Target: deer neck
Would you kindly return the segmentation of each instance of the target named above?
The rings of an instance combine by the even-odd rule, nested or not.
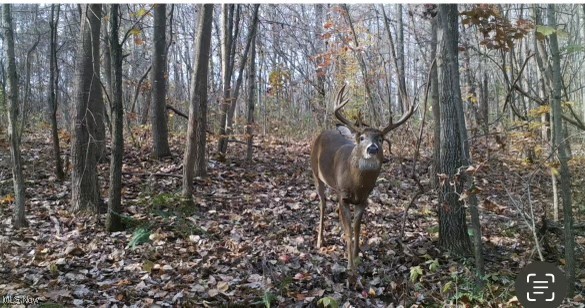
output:
[[[380,171],[381,165],[380,159],[376,156],[372,156],[367,158],[363,157],[362,153],[358,152],[359,148],[355,147],[352,152],[351,159],[352,172],[356,180],[362,181],[366,178],[371,178],[375,179],[378,175]]]

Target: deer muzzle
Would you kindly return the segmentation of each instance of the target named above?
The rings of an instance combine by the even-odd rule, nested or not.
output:
[[[379,148],[376,144],[372,144],[368,146],[366,150],[368,155],[376,155],[378,153],[379,149]]]

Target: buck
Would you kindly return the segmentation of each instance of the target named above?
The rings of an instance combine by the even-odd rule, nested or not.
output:
[[[385,135],[408,120],[416,108],[414,104],[395,124],[391,119],[389,125],[380,130],[368,127],[356,127],[341,114],[341,109],[350,101],[344,98],[345,84],[336,94],[334,113],[336,118],[343,124],[334,129],[323,131],[313,142],[311,152],[311,167],[320,202],[320,216],[317,243],[317,248],[321,248],[323,244],[323,228],[326,200],[325,191],[326,185],[333,189],[337,194],[339,215],[345,238],[349,270],[354,269],[354,263],[359,251],[359,241],[362,216],[365,210],[368,198],[375,185],[380,172],[383,159],[383,143]],[[352,224],[350,204],[356,205]],[[355,142],[348,139],[353,137]]]

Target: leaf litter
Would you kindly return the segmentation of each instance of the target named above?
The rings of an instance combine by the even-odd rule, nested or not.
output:
[[[76,214],[69,211],[70,182],[58,183],[52,174],[50,145],[45,136],[28,136],[23,145],[29,229],[12,229],[11,181],[8,151],[0,150],[0,197],[8,201],[0,203],[0,295],[20,295],[66,306],[194,306],[369,307],[442,305],[452,303],[482,303],[471,290],[462,296],[456,289],[472,289],[472,259],[451,257],[437,248],[438,224],[435,213],[436,199],[428,180],[429,158],[421,159],[416,169],[426,190],[408,211],[404,236],[400,238],[404,209],[416,191],[417,184],[409,176],[413,161],[393,155],[383,169],[363,219],[361,252],[358,267],[360,287],[348,286],[344,243],[333,196],[328,200],[323,249],[315,249],[318,220],[318,202],[309,168],[309,142],[284,141],[269,137],[257,140],[253,162],[249,164],[240,158],[246,149],[239,143],[230,144],[227,163],[210,160],[207,177],[194,179],[194,208],[186,207],[181,200],[182,153],[180,137],[172,138],[174,157],[160,161],[150,160],[148,146],[125,149],[123,173],[123,209],[128,230],[109,234],[104,229],[105,215]],[[529,231],[520,222],[518,211],[510,205],[510,190],[521,199],[523,179],[530,173],[539,171],[512,164],[511,160],[497,159],[489,162],[489,167],[473,170],[480,187],[483,238],[490,291],[493,297],[484,303],[514,303],[513,284],[515,273],[534,256]],[[98,165],[102,196],[107,196],[108,162]],[[535,187],[535,199],[544,202],[550,197],[546,189]],[[537,178],[546,188],[546,176]],[[582,284],[584,279],[582,271],[578,277]],[[575,297],[575,303],[583,302],[582,298]],[[585,244],[580,236],[577,245]]]

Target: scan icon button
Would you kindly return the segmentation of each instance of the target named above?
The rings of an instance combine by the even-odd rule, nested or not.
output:
[[[524,307],[531,308],[554,308],[559,306],[566,295],[567,289],[567,283],[563,272],[553,264],[544,262],[534,262],[523,268],[517,277],[515,284],[517,297]]]

